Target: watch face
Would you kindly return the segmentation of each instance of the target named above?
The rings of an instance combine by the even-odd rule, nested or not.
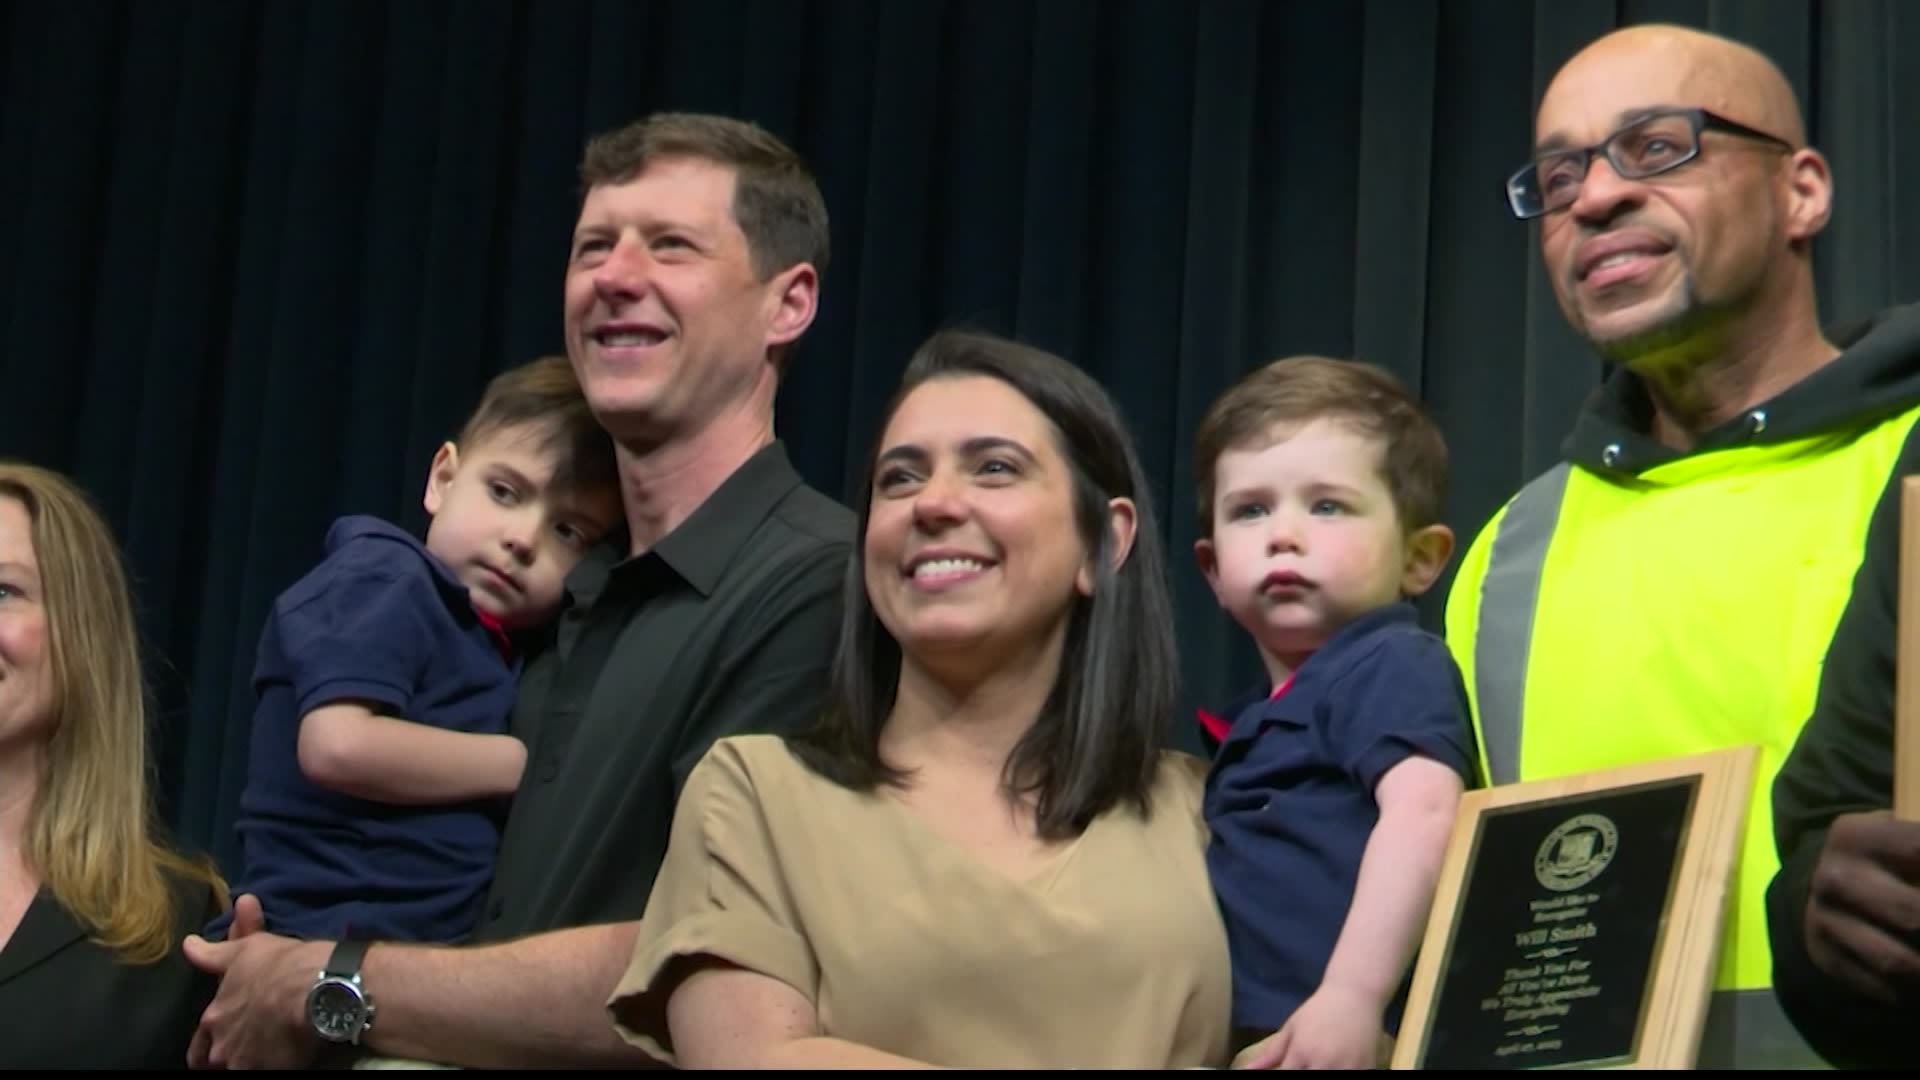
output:
[[[309,992],[307,1013],[311,1023],[322,1038],[339,1042],[350,1041],[358,1031],[364,1012],[364,1002],[356,990],[345,981],[329,980],[318,984]]]

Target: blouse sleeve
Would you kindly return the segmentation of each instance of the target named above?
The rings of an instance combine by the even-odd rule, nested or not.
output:
[[[676,810],[669,847],[638,930],[630,962],[606,1005],[620,1037],[668,1065],[676,1064],[665,1006],[675,985],[674,960],[706,955],[776,979],[817,1001],[818,964],[798,925],[793,902],[753,777],[737,747],[723,739],[692,770]]]

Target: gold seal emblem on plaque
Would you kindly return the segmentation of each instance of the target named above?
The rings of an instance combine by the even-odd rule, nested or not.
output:
[[[1534,865],[1537,880],[1548,889],[1562,891],[1578,888],[1594,880],[1610,863],[1617,849],[1618,833],[1615,824],[1604,815],[1589,813],[1572,817],[1557,827],[1545,838],[1537,852]]]

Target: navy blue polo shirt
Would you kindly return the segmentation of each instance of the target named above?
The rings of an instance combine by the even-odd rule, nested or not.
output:
[[[507,801],[494,799],[439,806],[401,806],[370,801],[315,785],[301,772],[297,750],[300,718],[318,706],[345,700],[368,703],[376,712],[452,731],[495,734],[507,732],[519,667],[472,606],[465,586],[411,534],[376,518],[355,515],[337,520],[327,533],[324,560],[276,599],[260,639],[254,676],[257,704],[251,732],[249,767],[237,825],[243,862],[232,892],[257,894],[271,931],[308,939],[366,939],[453,942],[470,935],[490,883]],[[208,936],[223,936],[230,912],[208,925]]]
[[[1204,800],[1211,835],[1207,863],[1228,934],[1233,970],[1235,1027],[1276,1031],[1318,986],[1344,925],[1367,842],[1379,815],[1373,792],[1382,775],[1412,754],[1423,754],[1457,771],[1469,787],[1476,784],[1477,768],[1464,685],[1444,641],[1422,629],[1411,604],[1397,603],[1370,613],[1343,628],[1297,669],[1278,697],[1263,691],[1241,697],[1227,714],[1230,724],[1215,753]],[[1407,987],[1405,979],[1383,1017],[1388,1033],[1396,1033]]]

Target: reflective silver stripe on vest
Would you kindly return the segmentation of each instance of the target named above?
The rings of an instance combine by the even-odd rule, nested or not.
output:
[[[1473,659],[1477,712],[1492,784],[1515,783],[1519,778],[1521,723],[1527,663],[1544,560],[1559,513],[1571,468],[1563,462],[1527,486],[1512,500],[1497,527],[1482,583]]]
[[[1571,469],[1563,462],[1517,494],[1497,526],[1482,584],[1473,658],[1478,719],[1492,784],[1518,783],[1526,673],[1545,557],[1557,523]],[[1719,991],[1712,994],[1698,1056],[1698,1068],[1820,1068],[1825,1066],[1786,1017],[1771,990]]]

